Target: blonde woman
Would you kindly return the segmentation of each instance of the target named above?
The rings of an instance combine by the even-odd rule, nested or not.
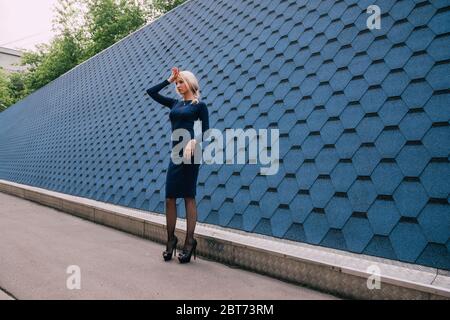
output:
[[[191,140],[186,144],[182,155],[186,160],[190,157],[190,163],[175,164],[170,158],[166,179],[165,198],[166,196],[166,223],[168,239],[166,249],[163,253],[163,257],[165,261],[171,261],[174,249],[176,255],[176,248],[178,240],[175,234],[175,228],[177,217],[176,198],[184,198],[186,210],[187,222],[186,236],[182,252],[178,255],[179,263],[185,263],[189,262],[193,253],[196,258],[196,250],[197,242],[194,238],[194,233],[197,217],[197,212],[195,199],[196,191],[196,185],[199,168],[199,164],[194,162],[194,154],[198,149],[199,137],[195,137],[193,127],[196,120],[201,120],[202,128],[202,134],[206,132],[209,128],[209,117],[208,110],[205,103],[200,101],[200,91],[198,81],[193,73],[189,71],[180,71],[178,68],[174,67],[169,78],[147,90],[147,92],[154,100],[163,105],[170,108],[169,118],[171,122],[172,132],[177,129],[184,129],[188,130],[191,136]],[[158,92],[169,84],[175,82],[177,93],[181,96],[181,100],[174,99],[162,96]],[[172,148],[181,141],[172,141]]]

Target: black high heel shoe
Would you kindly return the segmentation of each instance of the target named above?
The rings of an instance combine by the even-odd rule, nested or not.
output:
[[[176,248],[178,241],[178,239],[175,235],[174,238],[173,237],[172,241],[168,241],[167,246],[169,249],[164,251],[163,253],[163,257],[165,261],[168,261],[172,259],[172,256],[175,251],[175,256],[176,254]]]
[[[191,258],[192,254],[194,255],[194,259],[196,259],[196,250],[197,242],[194,238],[192,247],[190,250],[184,249],[182,251],[179,255],[178,258],[180,263],[189,263]]]

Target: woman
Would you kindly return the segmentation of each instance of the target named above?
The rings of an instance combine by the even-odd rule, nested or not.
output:
[[[196,185],[199,168],[199,163],[194,163],[194,153],[198,151],[199,137],[194,137],[194,121],[200,119],[202,124],[202,134],[209,129],[209,117],[207,108],[205,103],[199,101],[200,93],[198,81],[194,75],[188,71],[180,71],[175,66],[169,78],[147,90],[147,92],[153,99],[161,104],[170,108],[169,118],[171,122],[172,132],[177,129],[185,129],[189,131],[191,139],[186,145],[183,152],[183,156],[187,163],[175,164],[170,157],[166,180],[166,187],[165,191],[166,203],[166,219],[168,240],[163,256],[165,261],[171,260],[173,252],[176,248],[178,240],[175,234],[175,227],[177,218],[176,203],[176,198],[184,198],[187,218],[187,228],[185,241],[182,252],[178,256],[180,263],[189,263],[192,253],[196,259],[196,250],[197,242],[194,238],[194,233],[197,217],[197,212],[195,200],[196,190]],[[178,100],[162,96],[158,92],[169,84],[175,82],[176,84],[176,90],[183,100]],[[172,148],[180,142],[179,141],[172,141]]]

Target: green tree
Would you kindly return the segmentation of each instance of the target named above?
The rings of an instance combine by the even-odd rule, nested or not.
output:
[[[24,98],[27,94],[27,93],[25,85],[25,73],[21,72],[16,72],[9,75],[9,85],[11,92],[11,96],[13,100],[12,104]]]
[[[85,17],[86,29],[90,36],[90,40],[85,53],[88,58],[105,49],[139,28],[146,23],[149,10],[146,2],[142,2],[122,0],[86,0],[87,10]]]
[[[153,3],[154,6],[156,10],[160,11],[161,13],[165,13],[169,11],[178,6],[186,1],[187,0],[154,0]]]
[[[11,98],[12,94],[10,88],[10,82],[8,77],[5,71],[1,68],[0,69],[0,111],[1,111],[5,110],[8,106],[12,104],[13,99]]]

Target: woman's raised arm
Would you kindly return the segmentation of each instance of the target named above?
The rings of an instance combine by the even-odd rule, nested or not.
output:
[[[150,96],[152,98],[159,103],[170,108],[174,107],[173,106],[177,101],[178,100],[167,97],[163,96],[158,92],[161,90],[165,87],[171,83],[167,80],[164,80],[164,81],[146,90],[146,91]]]

